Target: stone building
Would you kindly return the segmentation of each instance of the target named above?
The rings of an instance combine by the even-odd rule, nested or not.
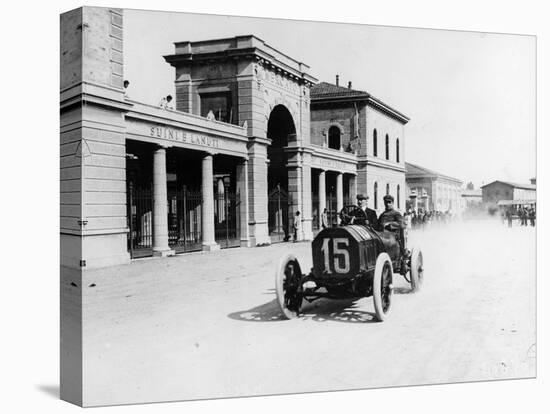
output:
[[[350,81],[346,87],[339,86],[339,78],[337,74],[335,85],[324,81],[311,87],[311,145],[318,151],[323,150],[350,161],[356,165],[356,172],[351,174],[349,178],[355,182],[356,191],[369,195],[369,205],[380,213],[384,210],[382,197],[388,193],[395,197],[395,207],[399,210],[405,210],[405,124],[410,120],[404,115],[367,92],[353,89]],[[332,188],[330,181],[327,188]],[[355,203],[351,196],[349,201]],[[321,169],[317,174],[323,174]]]
[[[356,191],[369,193],[376,209],[381,210],[381,197],[387,193],[395,195],[397,208],[404,209],[404,126],[409,119],[365,92],[323,83],[311,89],[319,81],[311,75],[309,66],[277,50],[253,35],[194,42],[175,42],[174,53],[164,57],[175,73],[175,109],[160,107],[129,99],[124,90],[124,17],[122,9],[83,7],[61,15],[60,136],[60,227],[61,261],[61,398],[82,405],[82,383],[84,376],[81,355],[84,313],[83,288],[93,269],[127,263],[133,258],[145,256],[165,256],[183,252],[268,244],[289,239],[294,215],[300,211],[299,240],[311,240],[319,221],[319,212],[328,207],[336,224],[336,213],[348,202],[354,202]]]
[[[528,201],[532,201],[536,200],[536,184],[520,184],[497,180],[481,187],[483,203],[490,204],[497,204],[500,200]]]
[[[311,240],[319,226],[320,212],[328,208],[333,224],[337,223],[336,213],[347,203],[354,203],[358,191],[369,194],[372,206],[380,212],[383,208],[381,200],[384,194],[394,194],[397,209],[405,208],[405,162],[404,126],[408,121],[407,117],[366,92],[318,81],[310,72],[309,66],[279,51],[253,35],[193,42],[183,41],[174,43],[174,53],[163,58],[174,68],[175,106],[173,110],[128,99],[124,89],[123,10],[85,7],[61,15],[61,133],[60,137],[61,215],[61,264],[69,268],[86,269],[125,263],[132,258],[154,255],[163,256],[182,252],[267,244],[289,239],[294,215],[300,211],[299,240]]]
[[[450,211],[453,213],[460,213],[462,205],[461,196],[461,187],[463,182],[457,178],[451,177],[417,165],[407,162],[406,167],[407,196],[411,203],[411,207],[417,210],[420,208],[427,211]]]
[[[482,189],[474,189],[470,190],[466,189],[461,191],[462,207],[463,210],[473,207],[481,206],[482,202]]]

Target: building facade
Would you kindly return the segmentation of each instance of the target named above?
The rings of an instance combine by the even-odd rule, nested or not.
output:
[[[461,213],[462,204],[461,195],[461,187],[463,182],[459,179],[444,175],[429,169],[407,162],[406,167],[407,196],[411,201],[411,207],[416,210],[421,209],[428,211],[439,211],[444,212],[449,211],[456,214]]]
[[[405,210],[405,124],[410,120],[406,116],[366,92],[353,89],[350,81],[347,87],[339,86],[339,77],[337,76],[335,85],[324,81],[311,87],[311,143],[314,148],[320,147],[340,158],[345,158],[354,162],[356,172],[352,176],[354,190],[353,194],[362,193],[369,195],[369,206],[380,213],[384,210],[382,199],[384,195],[391,194],[395,199],[395,207],[399,210]],[[349,197],[349,203],[355,203],[354,197]],[[323,174],[321,169],[317,174]]]
[[[61,20],[61,139],[61,265],[75,269],[86,269],[126,263],[132,258],[152,255],[161,256],[196,250],[215,250],[226,247],[262,245],[290,239],[295,215],[301,212],[297,240],[310,240],[320,224],[321,213],[327,208],[333,225],[338,222],[337,213],[346,203],[354,203],[357,192],[369,194],[371,206],[382,212],[384,194],[394,195],[397,209],[405,209],[405,150],[404,127],[409,118],[367,93],[319,81],[311,75],[309,66],[279,51],[252,35],[193,42],[175,42],[173,54],[164,57],[175,71],[175,110],[127,99],[124,88],[123,12],[119,9],[85,7],[63,14]]]
[[[520,184],[497,180],[481,187],[483,203],[490,204],[497,204],[500,200],[528,201],[532,201],[536,200],[536,184]]]

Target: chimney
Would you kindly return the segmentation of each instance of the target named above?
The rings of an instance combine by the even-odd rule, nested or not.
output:
[[[337,73],[336,78],[336,86],[339,86],[339,76]]]
[[[348,89],[351,89],[352,87],[352,83],[350,80],[348,83]]]

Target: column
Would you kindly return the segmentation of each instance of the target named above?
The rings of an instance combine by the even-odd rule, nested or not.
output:
[[[166,150],[163,146],[154,151],[153,166],[153,197],[154,201],[153,208],[153,256],[166,256],[174,254],[174,251],[169,248],[168,241],[168,222],[167,218],[168,214],[167,205],[167,189],[166,166]]]
[[[340,223],[339,213],[343,208],[343,175],[341,172],[337,173],[336,182],[336,191],[337,205],[338,223]]]
[[[322,229],[322,214],[324,211],[326,207],[326,190],[325,171],[321,170],[319,173],[319,211],[318,215],[319,223],[319,229]]]
[[[218,178],[217,183],[217,193],[218,197],[217,198],[218,202],[217,211],[218,215],[217,219],[219,224],[225,220],[225,190],[223,178]]]
[[[239,196],[239,214],[238,221],[239,219],[240,242],[242,247],[250,247],[249,224],[249,211],[248,188],[248,162],[246,158],[242,162],[237,165],[236,172],[236,182],[237,192]]]
[[[208,251],[217,250],[220,248],[215,239],[214,210],[213,160],[213,154],[207,154],[202,161],[202,181],[201,185],[202,199],[202,250]]]
[[[251,246],[270,244],[271,242],[268,232],[268,200],[267,177],[267,168],[268,164],[267,155],[267,146],[269,142],[256,137],[253,143],[249,148],[249,156],[247,164],[248,175],[247,179],[248,183],[248,192],[249,214],[248,219],[250,243]]]
[[[313,240],[312,223],[312,210],[311,187],[311,169],[309,159],[307,165],[304,159],[303,161],[302,170],[302,224],[303,240]]]
[[[357,176],[352,174],[351,176],[350,174],[349,185],[349,194],[351,204],[356,202],[357,190]]]

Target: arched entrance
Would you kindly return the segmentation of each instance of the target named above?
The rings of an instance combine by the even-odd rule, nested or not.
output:
[[[289,220],[289,206],[291,202],[288,183],[287,154],[284,150],[287,145],[296,139],[296,131],[293,119],[287,108],[283,105],[278,105],[273,108],[268,121],[267,136],[272,141],[267,150],[267,156],[269,161],[267,174],[268,190],[268,231],[272,242],[277,242],[288,240],[291,235]]]

